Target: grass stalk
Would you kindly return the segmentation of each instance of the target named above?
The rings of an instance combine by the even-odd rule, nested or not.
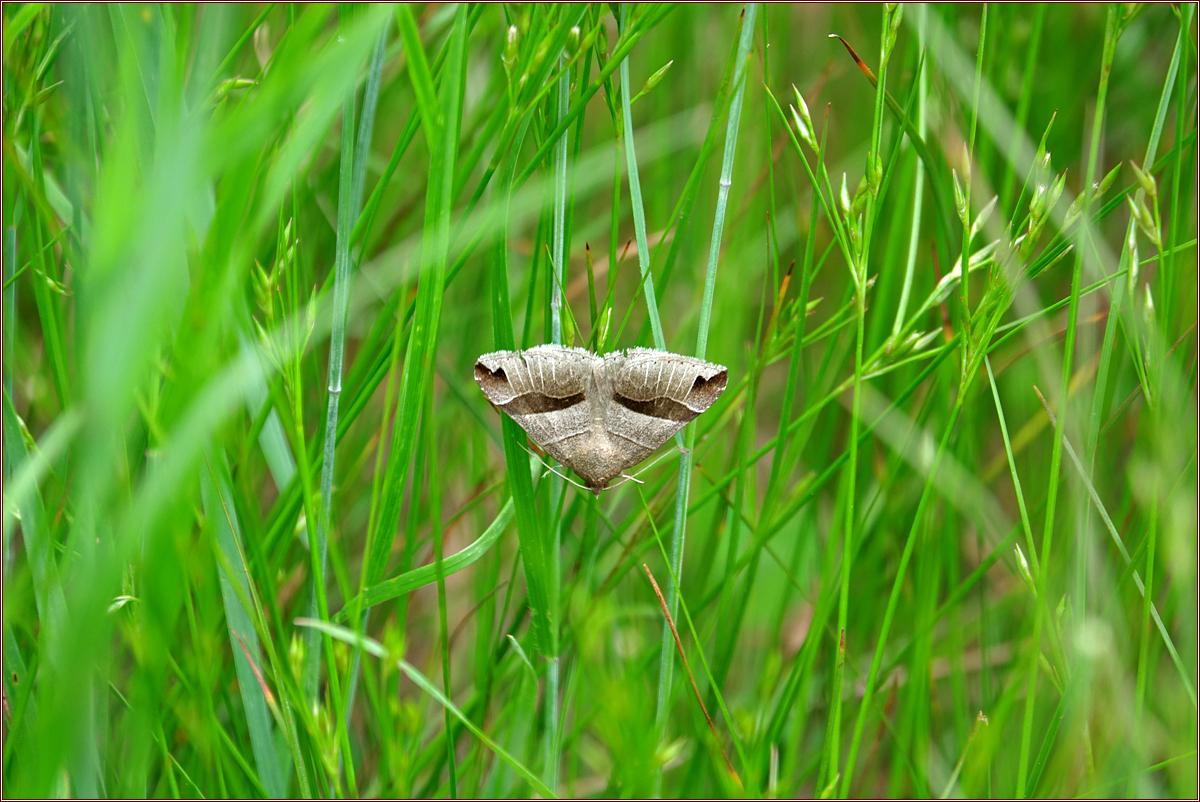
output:
[[[752,45],[757,4],[747,4],[740,21],[740,33],[722,166],[701,307],[695,356],[701,359],[706,357],[717,268],[729,191],[732,184],[732,172],[745,85],[746,64]],[[695,446],[696,424],[690,424],[685,430],[686,445],[681,443],[674,521],[668,565],[673,577],[682,577],[689,490],[692,463],[691,453]],[[664,737],[674,668],[674,656],[670,626],[664,625],[661,640],[655,722],[658,738]],[[652,278],[646,271],[646,295],[657,347],[666,350],[660,324],[654,325],[658,309],[650,304],[655,293]],[[631,125],[628,108],[628,66],[622,64],[622,98],[625,110],[627,152],[632,159]],[[677,615],[680,590],[673,580],[666,592],[667,605],[671,616]],[[640,225],[639,258],[649,253],[645,244],[644,223]],[[654,788],[656,793],[661,792],[662,772],[660,768],[655,771]],[[640,198],[635,196],[635,222],[639,219]],[[631,197],[633,193],[635,171],[631,170]]]
[[[719,742],[719,735],[705,705],[687,661],[683,646],[673,620],[669,614],[665,600],[659,587],[648,567],[643,563],[643,568],[651,583],[672,633],[679,654],[698,704],[715,739]],[[740,779],[723,749],[721,753],[730,776],[740,785]]]
[[[1151,624],[1151,611],[1153,607],[1153,593],[1154,563],[1158,529],[1157,488],[1151,492],[1148,508],[1147,542],[1142,612],[1135,693],[1136,710],[1139,716],[1144,715],[1146,700],[1146,692]]]
[[[655,347],[661,351],[666,351],[666,342],[659,314],[653,280],[650,270],[650,251],[647,240],[644,208],[633,136],[631,105],[631,94],[628,61],[625,57],[620,64],[620,89],[622,108],[621,118],[623,126],[622,137],[625,155],[641,280]],[[628,25],[629,3],[621,5],[621,18],[623,25]]]
[[[1025,535],[1026,545],[1032,565],[1032,573],[1035,578],[1040,575],[1041,571],[1030,520],[1014,458],[1006,420],[996,384],[990,361],[986,356],[984,361],[988,376],[1000,426],[1006,454],[1018,504],[1022,529]]]
[[[1068,413],[1068,390],[1072,370],[1079,304],[1082,263],[1084,247],[1081,242],[1073,262],[1070,300],[1057,407],[1059,411],[1055,428],[1049,469],[1048,492],[1037,585],[1039,599],[1047,599],[1051,559],[1064,427]],[[1110,7],[1107,13],[1104,44],[1101,61],[1099,85],[1091,135],[1091,142],[1084,184],[1083,218],[1087,219],[1098,157],[1110,71],[1120,33],[1116,7]],[[1015,793],[1018,798],[1025,798],[1029,756],[1044,619],[1042,603],[1036,608],[1019,754]]]
[[[1172,256],[1163,271],[1161,296],[1167,301],[1164,310],[1162,329],[1169,341],[1174,336],[1176,319],[1179,312],[1178,305],[1172,301],[1176,298],[1179,278],[1178,269],[1178,257],[1174,254],[1180,240],[1180,211],[1183,176],[1183,158],[1177,158],[1173,166],[1168,243]],[[1176,104],[1175,148],[1181,153],[1185,127],[1182,123],[1186,116],[1185,105],[1186,90],[1183,78],[1178,74],[1178,60],[1183,53],[1182,46],[1185,39],[1190,37],[1191,24],[1195,14],[1195,7],[1187,6],[1180,9],[1180,31],[1167,80],[1168,84],[1178,83],[1175,88]],[[1155,131],[1160,130],[1159,120],[1162,116],[1162,105],[1155,121]],[[1143,163],[1154,163],[1152,156]]]
[[[330,339],[325,434],[321,472],[321,503],[316,530],[317,558],[310,593],[309,617],[317,617],[317,587],[324,579],[332,514],[333,476],[345,347],[345,333],[348,310],[352,265],[350,246],[352,227],[359,214],[366,163],[365,158],[355,161],[356,144],[360,140],[369,145],[370,133],[368,128],[361,132],[356,131],[356,94],[352,89],[343,100],[337,228],[331,335]],[[310,700],[315,700],[317,693],[317,641],[320,635],[315,629],[306,632],[307,658],[305,673],[306,692]],[[381,36],[376,49],[376,63],[381,67],[384,40]],[[374,100],[368,95],[365,105],[374,106]],[[378,76],[374,80],[376,98],[378,90]],[[370,122],[364,115],[364,122],[373,123],[373,107]]]
[[[1087,473],[1092,476],[1100,443],[1100,428],[1110,403],[1110,385],[1114,356],[1117,330],[1120,326],[1127,282],[1119,278],[1112,285],[1109,312],[1106,321],[1084,448],[1087,461]],[[1160,139],[1184,46],[1184,37],[1187,27],[1186,23],[1181,28],[1172,57],[1143,160],[1143,164],[1154,164]],[[1131,260],[1137,259],[1137,254],[1130,251],[1129,244],[1135,232],[1135,221],[1131,218],[1127,223],[1119,263],[1125,271],[1129,271]],[[1080,609],[1086,611],[1086,561],[1081,557],[1079,576],[1077,581],[1076,602]],[[1086,509],[1081,538],[1089,538],[1091,529],[1091,507]],[[1186,12],[1189,19],[1193,11],[1189,6]],[[1177,145],[1182,133],[1181,128],[1177,133]],[[1176,167],[1182,160],[1175,159]],[[1171,260],[1176,259],[1172,250]]]
[[[561,507],[565,487],[563,478],[555,474],[549,477],[551,506],[551,540],[548,546],[549,604],[551,608],[550,652],[547,656],[545,711],[546,726],[544,782],[550,789],[557,789],[560,759],[559,714],[559,623],[561,572],[560,564],[562,521],[557,512]],[[568,169],[568,140],[565,130],[555,147],[554,166],[553,251],[552,265],[553,277],[551,292],[552,343],[563,346],[562,306],[563,302],[562,290],[566,280],[567,175]],[[567,114],[570,98],[570,68],[564,57],[559,56],[561,74],[557,83],[556,112],[559,120]]]
[[[988,4],[984,3],[982,7],[978,43],[976,51],[976,64],[972,102],[968,109],[970,116],[969,131],[964,168],[962,205],[960,212],[963,233],[961,255],[964,265],[971,251],[971,198],[973,165],[981,83],[983,78],[983,66],[987,28]],[[960,287],[962,312],[962,325],[966,341],[971,341],[971,310],[969,300],[969,288],[970,284],[968,272],[964,266],[963,277],[959,283]],[[967,353],[964,349],[964,360]]]
[[[17,252],[17,233],[15,227],[8,225],[3,228],[3,349],[4,364],[3,381],[3,391],[11,400],[13,393],[13,381],[10,367],[15,349],[16,297],[17,288],[15,284]],[[12,465],[7,449],[4,460],[5,477],[11,479]]]
[[[882,134],[888,64],[902,8],[883,6],[882,13],[879,73],[875,88],[875,108],[871,142],[865,173],[868,189],[864,209],[857,221],[853,220],[854,206],[843,209],[848,229],[857,228],[860,239],[853,253],[849,265],[854,285],[856,327],[854,353],[853,393],[845,473],[847,490],[842,549],[842,564],[838,610],[839,653],[844,653],[849,613],[849,592],[854,552],[853,538],[858,519],[856,482],[858,469],[858,430],[862,401],[867,280],[872,234],[875,222],[878,193],[884,180],[882,145]],[[843,672],[835,672],[829,743],[829,772],[839,768],[839,750],[841,735],[842,690]],[[845,770],[841,775],[840,797],[848,796],[860,731],[856,728]]]
[[[737,735],[732,717],[706,660],[703,649],[698,649],[697,654],[706,678],[713,691],[713,695],[716,700],[725,722],[730,731],[732,743],[744,768],[748,765],[743,745]],[[697,643],[701,642],[696,630],[694,622],[685,601],[680,597],[679,601],[682,613],[693,639]],[[650,519],[655,542],[661,555],[666,559],[667,555],[660,532]],[[676,575],[673,580],[678,584],[680,579]],[[645,500],[642,496],[640,499],[645,507]],[[677,634],[673,632],[673,641]],[[673,622],[673,616],[668,621]],[[670,568],[669,561],[666,566]],[[738,784],[742,785],[739,779]]]
[[[918,251],[923,207],[925,179],[925,162],[918,157],[915,161],[915,168],[912,221],[903,283],[892,330],[892,339],[897,339],[906,320],[907,307],[911,292]],[[928,71],[923,69],[918,76],[916,129],[918,136],[924,139],[926,135],[926,107],[928,92]],[[916,10],[920,20],[917,24],[919,48],[924,52],[925,46],[927,5],[922,5]]]
[[[447,620],[443,531],[441,519],[441,493],[436,455],[438,451],[435,437],[434,414],[430,397],[424,415],[426,423],[423,427],[426,439],[427,469],[427,481],[429,489],[429,516],[432,533],[437,594],[437,600],[443,691],[447,698],[452,698],[450,639]],[[458,798],[457,763],[453,733],[454,718],[448,707],[444,709],[444,732],[446,747],[448,775],[448,792],[451,799]]]
[[[1006,215],[1014,210],[1007,205],[1012,196],[1015,178],[1018,149],[1020,138],[1025,131],[1037,73],[1037,65],[1041,39],[1047,11],[1047,3],[1036,3],[1033,20],[1026,48],[1021,84],[1014,120],[1015,124],[1012,137],[1008,148],[1004,174],[1000,184],[1000,197],[1005,205]]]
[[[1130,570],[1136,588],[1143,597],[1146,592],[1145,584],[1137,571],[1133,566],[1133,560],[1092,483],[1082,462],[1064,434],[1062,446],[1074,464],[1096,510],[1109,533],[1114,545],[1125,564]],[[1159,631],[1164,644],[1179,674],[1183,686],[1194,709],[1198,704],[1198,698],[1190,677],[1168,632],[1155,606],[1151,602],[1150,615]],[[1057,418],[1035,386],[1035,390],[1051,422],[1056,424]]]

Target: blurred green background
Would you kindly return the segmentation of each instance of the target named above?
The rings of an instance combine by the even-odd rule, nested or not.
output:
[[[1197,96],[1195,5],[145,4],[3,5],[3,777],[6,796],[1196,796]],[[606,352],[641,344],[727,365],[729,389],[642,474],[596,499],[549,472],[517,426],[488,405],[470,377],[479,354],[554,342]]]

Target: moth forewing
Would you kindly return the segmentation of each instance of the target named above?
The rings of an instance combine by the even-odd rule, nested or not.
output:
[[[475,378],[487,398],[502,409],[518,398],[526,397],[523,406],[530,407],[529,412],[554,411],[545,407],[561,409],[582,402],[592,370],[602,360],[583,349],[552,346],[540,346],[524,352],[516,351],[502,351],[486,354],[478,358],[475,367]]]
[[[627,355],[613,354],[605,359],[614,362],[614,400],[628,409],[657,418],[687,423],[709,408],[721,395],[727,383],[727,371],[724,367],[691,357],[642,348],[630,350]]]

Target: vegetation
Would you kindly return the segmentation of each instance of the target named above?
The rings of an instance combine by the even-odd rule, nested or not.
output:
[[[6,796],[1193,796],[1197,795],[1196,5],[305,5],[31,4],[3,6],[4,778]],[[470,378],[479,354],[551,342],[607,351],[644,344],[728,365],[726,393],[637,477],[596,498],[550,471],[514,422],[490,408]]]

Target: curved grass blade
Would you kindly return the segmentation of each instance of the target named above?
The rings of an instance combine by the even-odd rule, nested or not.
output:
[[[232,501],[224,455],[219,453],[208,459],[209,467],[201,470],[201,496],[205,515],[215,528],[215,543],[223,558],[216,561],[238,683],[259,777],[265,789],[272,798],[286,798],[287,788],[276,751],[269,707],[259,672],[250,662],[259,655],[259,639],[253,623],[255,617],[243,605],[243,599],[251,599],[248,577],[235,569],[243,565],[240,529]]]
[[[483,556],[500,537],[514,517],[514,502],[509,498],[491,525],[473,543],[454,554],[443,559],[443,576],[449,576],[470,566]],[[430,563],[379,583],[366,590],[362,597],[362,605],[364,610],[433,583],[437,580],[436,564]],[[348,600],[335,619],[343,621],[359,603],[359,598]]]
[[[457,719],[489,749],[528,782],[533,790],[544,798],[558,798],[538,778],[532,771],[489,737],[477,726],[427,678],[417,669],[400,657],[396,661],[398,666],[415,684],[432,697]],[[318,620],[299,618],[293,622],[300,626],[311,627],[345,643],[359,646],[367,653],[384,660],[393,658],[382,644],[339,625]]]
[[[1140,594],[1145,595],[1146,591],[1141,577],[1137,570],[1132,567],[1132,559],[1096,490],[1088,475],[1087,471],[1064,432],[1060,442],[1075,466],[1092,502],[1110,534],[1116,547],[1124,562],[1131,570],[1134,582]],[[1158,629],[1169,654],[1178,671],[1193,706],[1198,706],[1197,694],[1178,652],[1155,606],[1151,602],[1150,613]],[[1035,386],[1035,390],[1052,424],[1057,427],[1057,420],[1048,403]]]

